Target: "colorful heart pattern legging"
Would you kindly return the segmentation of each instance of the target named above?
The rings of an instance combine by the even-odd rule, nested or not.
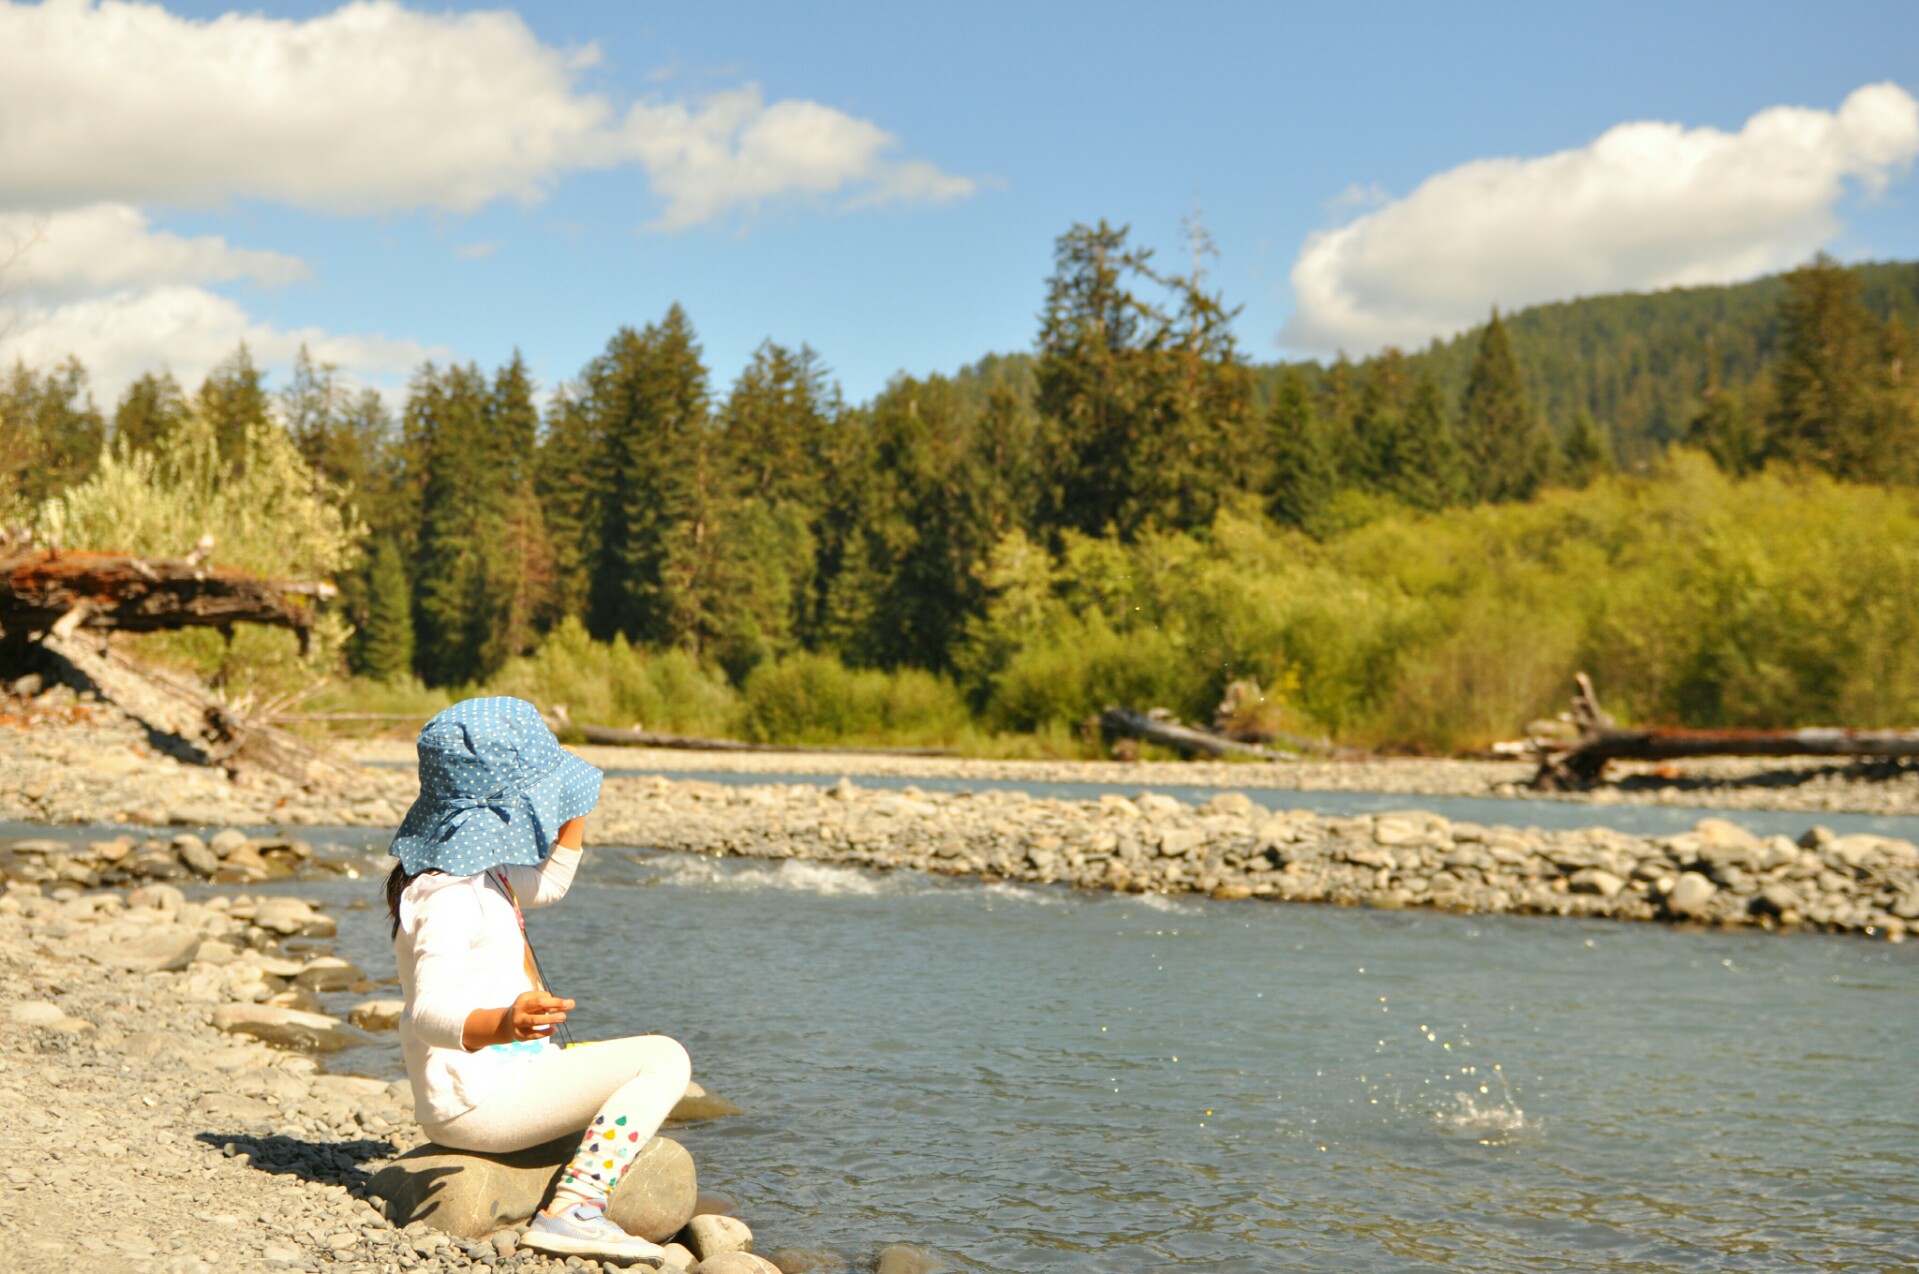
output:
[[[631,1115],[602,1113],[596,1116],[583,1138],[581,1146],[562,1173],[555,1191],[556,1200],[562,1196],[578,1196],[581,1201],[602,1200],[625,1172],[644,1143],[641,1131],[630,1124]]]

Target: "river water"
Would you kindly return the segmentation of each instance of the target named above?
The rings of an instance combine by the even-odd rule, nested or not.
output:
[[[530,930],[583,1038],[660,1029],[688,1044],[698,1078],[747,1113],[677,1132],[698,1157],[703,1186],[733,1195],[764,1251],[787,1245],[834,1249],[862,1262],[890,1242],[919,1244],[959,1271],[1774,1270],[1885,1268],[1919,1262],[1919,1125],[1911,1066],[1919,1051],[1919,948],[1824,936],[1685,931],[1649,925],[1143,898],[597,847],[561,907],[530,916]],[[339,950],[377,976],[393,972],[381,911],[344,910]],[[372,900],[374,880],[287,885],[338,904]],[[341,1056],[344,1068],[397,1074],[392,1044]]]

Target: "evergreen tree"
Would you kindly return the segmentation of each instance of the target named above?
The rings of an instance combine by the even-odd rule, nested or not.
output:
[[[353,671],[380,681],[394,681],[411,672],[414,658],[414,636],[411,611],[412,607],[401,551],[392,538],[379,538],[370,557],[364,610],[348,652]]]
[[[1395,452],[1385,491],[1415,509],[1434,511],[1462,502],[1467,496],[1466,459],[1448,420],[1442,392],[1433,378],[1422,374],[1414,386]]]
[[[92,400],[87,372],[77,358],[69,358],[53,371],[40,375],[18,361],[12,373],[0,384],[0,484],[0,499],[10,491],[30,506],[71,485],[81,482],[93,471],[105,441],[105,422]]]
[[[624,328],[587,372],[581,403],[603,448],[596,558],[589,571],[587,623],[590,631],[603,638],[619,633],[638,643],[665,644],[675,637],[674,579],[668,568],[669,556],[685,551],[684,538],[705,534],[697,513],[706,472],[702,454],[708,426],[707,375],[687,316],[676,303],[661,322],[639,333]]]
[[[818,508],[823,496],[823,457],[827,434],[842,411],[836,391],[816,353],[803,345],[796,353],[769,341],[760,346],[734,386],[720,417],[728,465],[739,475],[741,493],[777,505],[792,503],[809,513]]]
[[[502,462],[495,480],[503,516],[497,527],[484,529],[489,591],[499,599],[497,621],[477,638],[483,665],[493,669],[509,657],[531,651],[540,622],[552,613],[553,570],[543,513],[537,489],[539,422],[532,379],[517,348],[509,362],[496,373],[488,406],[487,433]]]
[[[1099,534],[1110,527],[1126,537],[1147,526],[1190,527],[1208,523],[1224,495],[1237,485],[1237,462],[1251,410],[1251,380],[1230,331],[1231,313],[1202,288],[1198,269],[1186,280],[1155,274],[1147,252],[1128,247],[1125,230],[1102,222],[1096,227],[1076,226],[1059,240],[1044,310],[1035,372],[1037,405],[1046,425],[1041,522],[1049,528]],[[1144,285],[1172,297],[1171,309],[1138,294]]]
[[[1568,485],[1582,489],[1600,477],[1613,472],[1615,463],[1610,440],[1588,411],[1582,408],[1576,413],[1573,426],[1564,444],[1562,476]]]
[[[1399,485],[1407,447],[1408,414],[1413,394],[1413,380],[1407,358],[1399,349],[1389,347],[1367,363],[1359,377],[1360,385],[1351,429],[1348,462],[1343,466],[1348,484],[1370,492],[1389,492]]]
[[[1480,340],[1477,357],[1469,374],[1461,408],[1461,440],[1475,494],[1480,500],[1496,502],[1529,499],[1550,476],[1554,452],[1552,438],[1533,411],[1519,373],[1508,331],[1495,310]]]
[[[577,619],[586,616],[592,566],[599,561],[600,516],[606,500],[605,442],[594,427],[593,419],[572,387],[560,386],[549,404],[546,427],[538,448],[535,470],[535,491],[548,539],[552,580],[540,625],[548,631],[568,616]]]
[[[1768,456],[1823,469],[1843,478],[1868,479],[1880,476],[1884,469],[1874,432],[1884,335],[1872,315],[1861,302],[1858,282],[1854,274],[1821,252],[1814,261],[1787,276],[1787,292],[1778,312],[1783,336],[1772,376],[1774,400],[1769,420]]]
[[[264,385],[264,374],[254,365],[248,348],[243,341],[231,355],[207,374],[195,398],[195,407],[212,426],[221,454],[231,461],[240,456],[245,433],[248,427],[269,421],[269,397]]]
[[[1319,531],[1321,514],[1339,490],[1339,473],[1331,438],[1317,410],[1312,391],[1302,370],[1293,366],[1282,379],[1269,414],[1270,479],[1266,494],[1267,510],[1276,521],[1313,533]]]
[[[141,450],[153,450],[175,431],[189,410],[185,395],[175,378],[168,371],[157,374],[148,372],[135,379],[123,394],[114,414],[113,440],[116,447],[126,454]]]
[[[499,578],[500,528],[508,510],[507,462],[490,436],[490,392],[484,377],[474,365],[438,371],[429,363],[416,378],[408,403],[408,429],[417,441],[425,463],[412,573],[415,589],[415,666],[429,685],[458,685],[479,681],[494,670],[500,652],[488,640],[503,618],[505,601],[489,583]]]

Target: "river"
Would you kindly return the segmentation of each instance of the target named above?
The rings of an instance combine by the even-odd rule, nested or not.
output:
[[[1763,1270],[1896,1267],[1919,1261],[1919,1140],[1909,1059],[1919,1052],[1919,950],[1854,938],[1691,931],[1648,925],[1145,898],[598,847],[560,909],[531,916],[531,930],[557,987],[580,1001],[574,1023],[583,1039],[655,1028],[687,1042],[700,1080],[747,1113],[681,1130],[708,1187],[732,1195],[765,1251],[788,1245],[832,1249],[866,1262],[885,1243],[917,1243],[960,1271]],[[339,951],[378,976],[393,970],[373,881],[290,883],[290,891],[344,905]],[[389,1043],[338,1059],[345,1068],[396,1074],[397,1050]]]

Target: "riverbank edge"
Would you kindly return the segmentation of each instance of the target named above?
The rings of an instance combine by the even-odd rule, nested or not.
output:
[[[571,749],[603,770],[669,774],[704,773],[779,776],[828,774],[835,777],[1112,785],[1310,792],[1372,792],[1410,797],[1461,797],[1552,802],[1584,806],[1642,805],[1810,813],[1853,813],[1886,816],[1919,815],[1919,767],[1889,762],[1838,763],[1814,758],[1760,759],[1714,758],[1672,763],[1614,762],[1609,781],[1585,792],[1546,792],[1530,787],[1537,763],[1525,760],[1383,757],[1317,761],[1047,761],[909,757],[809,751],[737,753],[579,745]],[[336,751],[364,767],[414,765],[414,745],[409,738],[336,740]]]

